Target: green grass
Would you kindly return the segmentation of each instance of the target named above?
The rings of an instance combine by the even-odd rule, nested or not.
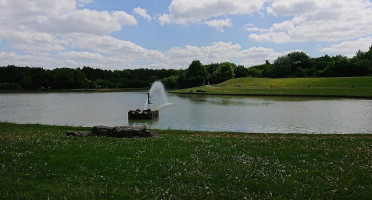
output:
[[[359,97],[372,98],[372,76],[368,76],[366,77],[349,77],[327,78],[284,78],[280,79],[258,78],[242,78],[232,79],[222,83],[210,87],[204,86],[172,91],[174,93],[188,93],[192,88],[195,92],[198,88],[207,92],[204,94],[216,94],[239,95],[258,95],[281,96],[326,96],[349,97]]]
[[[23,125],[0,123],[0,199],[204,199],[364,199],[372,197],[372,135],[316,135],[274,134],[216,133],[184,131],[158,131],[161,135],[157,138],[135,139],[126,139],[91,137],[81,138],[70,138],[65,136],[66,130],[91,130],[87,128],[35,125]]]

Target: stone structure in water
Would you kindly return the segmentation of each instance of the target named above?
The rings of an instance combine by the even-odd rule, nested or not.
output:
[[[154,110],[154,111],[150,109],[144,110],[142,111],[139,109],[135,110],[130,110],[128,113],[128,119],[143,120],[148,120],[155,119],[159,117],[159,112],[158,110]]]

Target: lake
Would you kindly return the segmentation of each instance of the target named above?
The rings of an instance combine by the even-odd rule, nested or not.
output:
[[[160,110],[160,119],[147,121],[136,121],[128,120],[127,114],[128,110],[139,108],[143,110],[146,100],[146,92],[79,93],[0,93],[0,121],[6,122],[51,124],[56,125],[88,126],[103,125],[112,126],[144,124],[153,129],[172,129],[214,131],[225,131],[271,133],[372,133],[372,100],[354,99],[326,98],[280,97],[250,97],[228,96],[186,95],[168,94],[168,104],[162,106],[166,100],[154,95],[152,107]]]

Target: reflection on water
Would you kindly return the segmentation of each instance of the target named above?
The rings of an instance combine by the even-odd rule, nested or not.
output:
[[[213,98],[209,98],[212,96],[206,95],[201,95],[185,94],[187,95],[181,94],[175,94],[179,97],[182,98],[186,98],[196,103],[203,103],[220,105],[229,106],[233,106],[240,105],[238,106],[245,105],[266,105],[271,104],[270,102],[266,102],[260,101],[261,102],[255,101],[247,101],[247,97],[235,96],[213,96]]]
[[[133,126],[138,126],[144,124],[145,124],[151,127],[151,126],[156,124],[159,123],[159,118],[156,118],[152,120],[140,120],[128,119],[128,125]]]
[[[282,133],[372,133],[372,100],[350,99],[315,98],[281,97],[262,97],[187,95],[180,95],[170,94],[168,98],[170,103],[166,105],[161,105],[156,108],[160,110],[159,119],[147,121],[128,120],[127,112],[133,109],[142,108],[147,94],[143,92],[98,93],[52,93],[30,94],[0,94],[0,121],[23,123],[33,123],[67,125],[83,126],[106,125],[110,126],[129,125],[139,125],[144,124],[151,128],[158,129],[176,129],[222,131],[257,132]]]

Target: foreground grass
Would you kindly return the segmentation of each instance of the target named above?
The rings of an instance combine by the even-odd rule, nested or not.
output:
[[[290,96],[327,96],[350,97],[363,97],[372,98],[372,76],[366,77],[349,77],[327,78],[284,78],[280,79],[258,78],[242,78],[232,79],[222,83],[211,86],[213,87],[205,86],[172,91],[175,93],[187,93],[192,89],[195,91],[199,89],[206,91],[206,94],[219,94],[242,95],[251,95]]]
[[[0,199],[90,199],[94,198],[111,199],[265,199],[269,198],[280,199],[367,199],[372,196],[372,135],[305,135],[217,133],[182,131],[157,131],[161,134],[158,138],[138,139],[125,139],[90,137],[82,138],[65,138],[65,130],[91,130],[86,128],[34,125],[19,125],[0,122]]]

